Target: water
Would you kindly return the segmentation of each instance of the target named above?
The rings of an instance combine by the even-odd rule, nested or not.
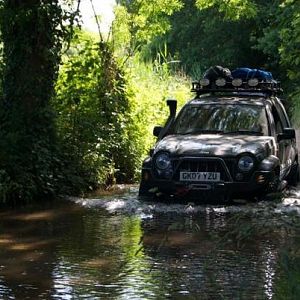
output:
[[[176,204],[170,205],[152,202],[142,202],[138,200],[136,187],[127,193],[116,196],[107,196],[100,199],[73,199],[11,211],[1,211],[0,216],[0,299],[298,299],[300,294],[299,286],[300,270],[299,248],[300,214],[300,190],[292,190],[281,200],[230,206],[196,205],[192,203],[184,205]]]

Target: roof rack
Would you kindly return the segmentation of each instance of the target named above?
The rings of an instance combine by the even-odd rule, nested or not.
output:
[[[256,78],[252,78],[247,81],[243,81],[243,80],[239,78],[235,78],[229,81],[224,78],[218,78],[214,81],[210,80],[206,78],[204,78],[197,81],[192,82],[192,87],[191,91],[196,92],[197,96],[204,94],[210,93],[223,92],[237,93],[241,92],[252,93],[261,93],[269,95],[275,95],[283,91],[280,86],[280,82],[274,80],[270,81],[260,80]]]

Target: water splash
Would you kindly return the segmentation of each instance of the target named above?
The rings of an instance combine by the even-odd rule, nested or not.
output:
[[[106,196],[91,198],[68,198],[72,201],[87,208],[101,208],[112,214],[117,213],[123,213],[133,215],[138,215],[144,218],[151,218],[152,214],[173,214],[190,215],[207,212],[208,211],[218,214],[223,214],[243,212],[254,214],[266,211],[279,214],[296,213],[300,215],[300,187],[296,189],[294,188],[287,190],[282,200],[270,200],[240,204],[230,205],[203,205],[191,202],[186,204],[166,203],[155,201],[144,201],[138,198],[137,187],[129,188],[129,191],[121,195]]]

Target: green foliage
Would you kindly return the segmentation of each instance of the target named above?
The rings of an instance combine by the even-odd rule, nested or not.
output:
[[[288,85],[286,84],[289,90],[291,100],[294,105],[294,119],[298,126],[300,125],[300,100],[299,102],[300,94],[300,36],[300,5],[299,1],[286,1],[281,5],[282,13],[282,28],[280,32],[281,44],[279,50],[281,61],[281,65],[287,71],[287,75],[290,80]]]
[[[251,38],[254,48],[260,51],[264,54],[266,67],[276,73],[275,74],[276,78],[281,75],[280,68],[279,64],[280,64],[279,48],[280,42],[280,33],[279,35],[280,27],[280,21],[277,17],[273,17],[279,15],[279,8],[280,0],[275,0],[270,3],[262,2],[258,4],[257,16],[255,20],[256,24],[255,28],[252,32],[252,38]],[[278,78],[281,80],[284,78]]]
[[[1,42],[1,34],[0,37],[0,99],[1,99],[3,95],[2,88],[3,87],[2,80],[2,76],[4,67],[3,58],[3,46]]]
[[[145,44],[149,43],[155,36],[160,35],[166,32],[170,29],[169,16],[182,7],[182,4],[180,0],[170,0],[172,1],[158,0],[149,1],[137,0],[129,1],[123,0],[119,0],[118,3],[123,5],[116,10],[118,22],[122,22],[129,31],[130,35],[127,37],[130,37],[129,46],[131,50],[135,50]],[[120,31],[121,26],[117,26]],[[123,15],[123,19],[119,17]]]
[[[268,68],[280,79],[294,104],[295,116],[299,115],[300,58],[300,2],[295,0],[276,1],[250,0],[196,0],[149,1],[139,0],[119,0],[116,9],[116,19],[113,26],[111,41],[97,43],[87,35],[81,33],[73,40],[61,66],[55,94],[54,86],[57,79],[63,44],[68,45],[74,32],[72,25],[76,20],[78,14],[71,11],[72,1],[64,1],[62,6],[58,0],[31,0],[23,1],[1,0],[0,5],[0,27],[2,44],[0,44],[0,202],[15,202],[62,193],[78,193],[117,182],[133,182],[138,176],[141,162],[153,143],[152,129],[155,124],[163,124],[168,115],[165,99],[176,98],[181,104],[189,98],[190,81],[184,74],[184,70],[197,79],[209,66],[218,64],[233,68],[241,66]]]
[[[300,66],[300,5],[299,1],[284,1],[280,7],[281,9],[281,25],[282,29],[280,31],[281,45],[279,50],[281,57],[281,62],[285,67],[287,69],[289,78],[295,82],[296,80],[295,85],[299,86],[300,82],[300,74],[299,70]]]
[[[135,50],[130,47],[132,37],[130,33],[130,19],[129,14],[126,8],[126,7],[120,5],[115,8],[115,19],[112,25],[113,37],[112,35],[113,40],[113,44],[114,52],[117,57],[122,57],[130,55],[132,55],[134,51]]]
[[[300,53],[299,49],[300,45],[300,6],[299,1],[281,1],[277,0],[272,2],[272,4],[261,4],[259,22],[257,28],[263,28],[263,30],[256,35],[256,48],[263,52],[268,57],[267,64],[274,72],[277,78],[278,78],[282,81],[284,89],[289,96],[291,102],[294,106],[294,111],[295,121],[299,124],[299,113],[300,109],[298,100],[300,95],[300,91],[299,87],[300,81],[300,74],[299,69],[300,65],[300,61],[299,57]]]
[[[142,159],[153,138],[146,128],[154,123],[153,111],[157,109],[157,100],[166,112],[162,94],[166,93],[162,88],[177,88],[177,78],[173,83],[167,63],[156,64],[156,71],[150,66],[140,65],[135,61],[136,67],[124,70],[115,59],[110,44],[102,41],[98,43],[83,34],[78,35],[64,59],[56,86],[56,96],[54,92],[54,84],[57,77],[58,66],[63,42],[68,41],[74,30],[67,25],[73,23],[76,15],[69,14],[57,1],[32,2],[22,5],[7,0],[3,2],[1,25],[3,40],[3,89],[0,112],[2,122],[1,126],[0,155],[0,192],[1,202],[25,202],[31,199],[60,193],[69,194],[77,194],[102,185],[106,186],[117,182],[132,182],[138,175]],[[128,26],[123,30],[121,24],[114,27],[116,37],[113,41],[116,54],[122,55],[122,45],[141,44],[157,34],[166,31],[168,26],[165,17],[180,5],[177,0],[168,4],[158,0],[154,4],[138,3],[137,14],[126,18]],[[149,76],[138,80],[142,69],[147,71]],[[152,85],[141,80],[148,80],[151,75],[155,80]],[[155,86],[157,92],[154,99],[150,95]],[[120,12],[125,18],[127,11],[120,7]],[[147,91],[140,104],[138,97]],[[162,121],[167,115],[163,115],[159,115]],[[132,32],[136,32],[136,38],[132,37]],[[160,80],[166,80],[163,87]],[[134,25],[137,19],[141,23]]]
[[[252,20],[244,18],[233,20],[224,17],[224,13],[219,13],[217,9],[213,6],[203,10],[199,10],[195,5],[194,0],[185,0],[185,5],[180,11],[175,13],[170,19],[172,27],[168,33],[155,39],[151,46],[153,55],[164,43],[168,43],[168,48],[172,56],[180,60],[188,73],[197,79],[208,68],[212,65],[223,65],[232,68],[239,66],[247,66],[251,67],[263,66],[265,61],[265,56],[259,51],[252,48],[255,42],[251,40],[252,34],[256,29],[256,23]]]
[[[179,107],[190,98],[190,80],[181,74],[171,69],[171,65],[161,53],[153,63],[143,63],[137,55],[129,61],[128,67],[129,67],[128,73],[130,74],[128,83],[131,90],[130,104],[131,108],[131,115],[135,128],[132,132],[134,135],[135,147],[138,153],[138,166],[140,167],[142,161],[149,152],[155,141],[152,133],[154,125],[163,125],[169,115],[168,109],[166,103],[166,99],[177,99]]]
[[[108,45],[103,45],[105,52],[99,50],[99,46],[87,35],[80,34],[72,43],[69,55],[65,59],[56,88],[57,96],[53,101],[54,107],[58,113],[57,124],[59,135],[69,154],[70,165],[75,165],[72,170],[78,170],[72,174],[77,174],[77,180],[84,179],[76,185],[81,187],[81,191],[99,186],[106,186],[116,182],[133,182],[139,174],[141,162],[153,142],[152,131],[153,126],[157,121],[163,123],[168,114],[164,100],[169,96],[183,98],[186,94],[187,87],[179,77],[171,76],[167,63],[157,64],[155,69],[150,65],[140,63],[138,57],[129,60],[126,72],[122,71],[116,62]]]
[[[125,88],[126,82],[124,72],[120,69],[115,61],[108,44],[103,43],[97,44],[90,37],[79,35],[72,43],[71,52],[66,58],[61,70],[56,88],[57,96],[54,100],[55,109],[59,113],[57,123],[59,135],[71,156],[71,160],[77,164],[77,170],[78,178],[83,178],[82,191],[87,187],[94,188],[99,185],[111,185],[115,180],[131,182],[134,178],[135,172],[135,151],[132,146],[131,133],[128,129],[131,123],[129,114],[130,110]]]
[[[26,202],[30,199],[53,195],[57,190],[59,159],[57,153],[56,137],[54,125],[54,115],[49,103],[54,91],[53,86],[57,73],[62,43],[69,36],[68,24],[69,14],[63,11],[57,1],[23,1],[22,3],[8,0],[3,0],[0,4],[0,22],[1,36],[3,43],[2,97],[0,99],[0,118],[1,122],[0,133],[1,137],[0,144],[0,203]]]
[[[253,18],[256,14],[257,10],[256,9],[256,5],[250,0],[196,0],[196,6],[200,9],[207,9],[215,7],[219,10],[219,12],[223,13],[226,18],[232,20],[238,20],[242,18]]]

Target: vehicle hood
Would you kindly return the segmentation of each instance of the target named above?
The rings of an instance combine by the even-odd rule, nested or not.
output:
[[[267,136],[255,136],[235,135],[207,134],[202,134],[196,135],[171,135],[167,136],[157,143],[154,154],[160,151],[166,151],[170,152],[172,156],[194,155],[196,156],[201,155],[224,156],[236,156],[245,152],[252,153],[253,155],[262,154],[266,156],[276,153],[277,149],[276,143],[273,137]]]

